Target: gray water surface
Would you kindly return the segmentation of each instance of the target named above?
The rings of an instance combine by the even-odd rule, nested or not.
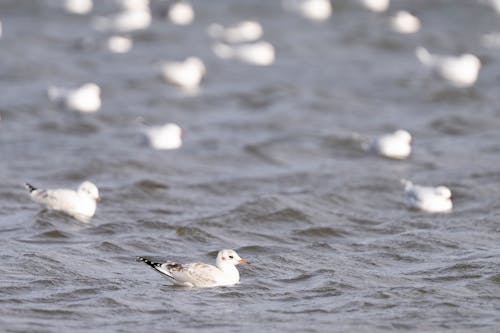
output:
[[[334,14],[328,22],[314,23],[282,10],[280,1],[193,1],[197,17],[192,26],[176,27],[160,18],[164,1],[151,1],[155,16],[151,28],[131,34],[135,45],[129,54],[111,54],[101,46],[108,34],[92,29],[92,16],[113,14],[112,2],[98,2],[92,15],[77,18],[50,5],[54,1],[2,0],[0,6],[4,34],[0,42],[0,258],[0,327],[4,332],[222,332],[314,332],[435,331],[491,332],[500,330],[500,49],[484,47],[481,35],[500,31],[500,17],[488,6],[472,0],[393,1],[388,14],[373,14],[348,1],[334,1]],[[218,249],[233,248],[253,264],[240,268],[241,283],[232,287],[188,290],[171,286],[170,282],[134,259],[139,255],[161,260],[213,262]],[[219,59],[213,55],[206,29],[211,22],[231,23],[245,19],[258,19],[264,27],[264,38],[276,46],[277,60],[272,67],[257,67]],[[39,187],[75,187],[86,178],[98,184],[103,200],[90,224],[81,223],[61,213],[45,211],[32,202],[22,184],[27,181]],[[475,87],[459,91],[430,76],[415,59],[414,49],[421,45],[442,54],[476,53],[484,64]],[[49,85],[74,86],[94,81],[103,88],[103,108],[98,114],[80,115],[59,109],[48,101],[45,91]],[[406,209],[402,194],[401,177],[421,184],[450,186],[455,208],[451,214],[427,214]],[[193,55],[201,57],[207,66],[207,76],[198,95],[191,96],[161,81],[157,64],[165,60],[178,60]],[[373,137],[399,128],[406,128],[414,135],[414,154],[406,161],[392,161],[368,155],[361,149],[357,136]],[[154,151],[142,143],[137,116],[153,124],[175,121],[185,129],[184,146],[177,151]],[[398,9],[410,9],[423,20],[421,32],[406,37],[390,31],[387,19]]]

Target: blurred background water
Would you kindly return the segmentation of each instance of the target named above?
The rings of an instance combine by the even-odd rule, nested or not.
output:
[[[178,331],[230,332],[431,331],[496,331],[500,329],[500,168],[500,52],[500,17],[485,0],[393,0],[385,13],[372,13],[352,1],[333,1],[333,17],[316,23],[284,10],[280,1],[192,1],[196,17],[190,26],[176,26],[163,19],[168,2],[151,0],[153,22],[147,29],[128,33],[135,43],[129,53],[113,54],[103,46],[110,33],[93,28],[94,17],[116,13],[114,1],[95,1],[92,13],[82,16],[65,13],[57,1],[0,0],[3,35],[0,41],[0,258],[0,325],[5,332],[47,332],[62,331],[109,332]],[[176,287],[134,259],[139,255],[165,260],[212,262],[221,248],[233,248],[253,264],[240,268],[241,283],[233,287],[185,290]],[[274,45],[277,59],[272,66],[255,66],[217,58],[210,49],[214,41],[205,32],[211,23],[231,24],[247,18],[260,21],[264,29],[263,38]],[[81,223],[63,214],[45,211],[32,202],[22,185],[26,180],[39,187],[74,187],[87,178],[98,185],[103,200],[90,224]],[[428,74],[413,54],[418,45],[443,54],[475,53],[484,65],[473,88],[456,89]],[[429,214],[408,210],[403,203],[401,177],[425,184],[446,184],[453,191],[454,211],[448,214]],[[49,85],[76,86],[95,81],[102,89],[103,109],[96,114],[80,114],[58,108],[47,99],[46,90]],[[410,160],[394,161],[365,154],[355,136],[373,137],[399,128],[406,128],[414,135],[414,150]],[[157,65],[163,61],[181,59],[196,55],[203,60],[208,72],[197,94],[188,94],[163,82]],[[157,151],[143,144],[138,116],[152,124],[174,121],[185,130],[184,143],[179,150]],[[389,17],[399,9],[409,10],[422,20],[422,30],[412,35],[397,34],[389,28]]]

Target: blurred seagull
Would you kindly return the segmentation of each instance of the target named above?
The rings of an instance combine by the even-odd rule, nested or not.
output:
[[[99,86],[94,83],[87,83],[75,89],[69,89],[50,86],[47,91],[49,99],[53,102],[61,105],[69,110],[87,113],[91,113],[99,111],[101,107],[101,90]]]
[[[412,137],[410,133],[405,130],[400,129],[392,133],[386,134],[372,140],[373,141],[364,147],[369,151],[388,158],[397,159],[406,159],[411,153],[411,149]]]
[[[140,0],[122,0],[121,4],[123,11],[108,17],[98,17],[94,18],[92,23],[94,28],[98,30],[110,30],[120,32],[127,32],[139,30],[143,30],[149,27],[152,21],[152,17],[148,0],[138,1]]]
[[[127,53],[132,48],[133,44],[133,42],[131,38],[119,36],[111,36],[107,41],[107,47],[111,52],[116,53]]]
[[[227,286],[237,284],[241,278],[235,265],[240,264],[249,264],[247,260],[243,259],[233,250],[226,249],[218,252],[215,266],[203,263],[198,263],[180,264],[175,262],[157,263],[142,257],[137,258],[138,261],[143,262],[151,267],[155,270],[169,278],[174,284],[187,287],[204,287]]]
[[[328,19],[332,14],[332,6],[329,0],[283,0],[282,2],[283,8],[289,11],[297,13],[303,17],[315,21],[324,21]]]
[[[216,23],[212,24],[208,27],[208,34],[213,38],[221,40],[227,43],[238,43],[255,41],[261,37],[263,33],[263,29],[260,23],[256,21],[242,21],[235,24],[225,27],[221,25]]]
[[[451,192],[450,189],[444,186],[432,187],[427,187],[413,184],[412,182],[406,180],[402,180],[403,185],[405,186],[404,191],[405,199],[407,204],[410,208],[433,213],[442,212],[448,212],[452,210]]]
[[[161,65],[161,72],[165,80],[170,83],[181,87],[187,90],[194,90],[199,87],[202,80],[206,73],[206,69],[201,59],[194,57],[190,57],[180,62],[173,61],[171,62],[166,62]]]
[[[258,42],[231,46],[223,43],[216,43],[213,47],[214,52],[220,59],[235,59],[248,64],[262,66],[268,66],[274,63],[275,57],[275,51],[273,45],[268,42],[262,41]]]
[[[359,0],[362,5],[369,10],[373,11],[374,12],[384,12],[388,9],[390,4],[390,0]]]
[[[68,189],[39,189],[28,183],[24,185],[30,192],[32,200],[44,206],[50,210],[61,211],[82,221],[87,221],[95,214],[96,208],[96,202],[100,201],[99,192],[95,184],[88,181],[81,183],[76,191]]]
[[[434,73],[454,86],[458,88],[464,88],[473,86],[477,80],[479,71],[481,67],[481,63],[478,57],[472,54],[463,54],[459,56],[451,56],[430,54],[426,48],[418,47],[415,52],[417,57],[421,63],[431,69]]]
[[[80,15],[84,15],[89,13],[92,11],[93,5],[93,1],[91,0],[65,0],[63,5],[65,10],[69,13]]]
[[[180,1],[171,5],[168,10],[167,17],[171,22],[177,25],[188,25],[192,23],[194,19],[195,15],[194,11],[191,4],[186,1]]]
[[[174,123],[169,123],[159,126],[150,126],[144,129],[143,133],[147,139],[149,143],[154,149],[161,150],[171,150],[180,148],[182,145],[182,130],[180,126]]]
[[[391,17],[390,25],[393,30],[399,33],[404,34],[411,34],[416,32],[420,30],[421,26],[421,22],[420,22],[419,18],[406,11],[398,11],[395,15]]]

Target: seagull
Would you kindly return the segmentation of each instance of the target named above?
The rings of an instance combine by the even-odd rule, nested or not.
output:
[[[393,30],[399,33],[404,34],[411,34],[419,31],[421,27],[421,23],[419,18],[406,11],[398,11],[395,15],[391,17],[390,23]]]
[[[173,61],[163,63],[161,67],[161,71],[165,80],[170,83],[181,87],[187,90],[192,90],[198,88],[206,72],[206,68],[201,59],[194,57],[190,57],[185,60],[180,62]]]
[[[50,210],[61,211],[82,221],[87,221],[95,214],[96,208],[96,203],[100,201],[99,192],[95,184],[88,181],[82,182],[76,191],[69,189],[39,189],[28,183],[25,183],[25,187],[29,190],[32,200],[44,206]]]
[[[419,185],[415,185],[411,182],[406,180],[402,180],[403,185],[405,186],[404,193],[407,204],[410,208],[433,213],[443,212],[447,212],[451,211],[453,206],[451,198],[452,196],[450,189],[444,186],[432,187],[428,187]]]
[[[223,43],[216,43],[213,47],[213,51],[220,59],[235,59],[248,64],[260,66],[268,66],[273,64],[275,59],[275,49],[271,43],[264,41],[231,46]]]
[[[80,15],[84,15],[89,13],[92,11],[93,5],[93,1],[91,0],[65,0],[64,3],[64,9],[69,13]]]
[[[180,126],[174,123],[167,123],[160,126],[150,126],[146,128],[143,132],[150,144],[154,149],[161,150],[171,150],[180,148],[182,145],[182,134],[183,132]]]
[[[330,18],[332,14],[332,6],[329,0],[283,0],[282,5],[286,10],[297,13],[303,17],[313,21],[324,21]]]
[[[137,0],[121,0],[122,11],[108,17],[95,17],[92,22],[93,27],[98,30],[111,30],[121,32],[128,32],[147,29],[151,25],[152,19],[151,11],[149,5],[149,1],[145,0],[141,1]]]
[[[457,56],[438,55],[429,53],[428,50],[422,47],[418,47],[415,52],[417,57],[421,63],[431,69],[434,73],[454,86],[458,88],[465,88],[473,86],[477,80],[479,71],[481,67],[481,63],[478,57],[472,54],[464,54]]]
[[[192,6],[189,2],[185,1],[180,1],[171,5],[168,10],[167,17],[170,21],[176,25],[180,25],[182,26],[191,24],[193,22],[195,15]]]
[[[375,153],[381,156],[394,159],[406,159],[411,153],[411,148],[412,138],[410,133],[405,130],[400,129],[392,133],[386,134],[372,140],[372,142],[367,145],[367,150]]]
[[[87,83],[75,89],[69,89],[50,86],[47,91],[49,99],[53,102],[61,105],[70,110],[85,113],[91,113],[99,111],[101,106],[101,89],[96,83]]]
[[[236,43],[251,42],[257,40],[261,37],[263,33],[263,29],[260,23],[256,21],[249,20],[245,21],[242,21],[232,25],[225,27],[219,24],[215,23],[211,24],[208,28],[208,34],[213,38],[218,39],[230,44]]]
[[[112,36],[108,38],[107,43],[107,47],[111,52],[116,53],[127,53],[131,49],[133,45],[133,41],[131,38],[119,36]]]
[[[159,263],[153,262],[148,259],[138,256],[137,261],[143,262],[160,273],[166,276],[176,285],[188,287],[204,287],[227,286],[237,284],[240,278],[239,273],[235,265],[240,264],[249,264],[248,260],[242,259],[234,250],[226,249],[218,252],[216,260],[216,266],[203,263],[197,263],[181,264],[174,262]]]
[[[369,10],[380,13],[380,12],[384,12],[388,9],[390,4],[390,0],[359,0],[364,7]]]

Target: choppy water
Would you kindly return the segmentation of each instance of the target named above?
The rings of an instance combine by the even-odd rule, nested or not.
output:
[[[106,35],[90,28],[91,16],[75,17],[49,6],[47,1],[2,0],[0,6],[4,35],[0,42],[0,219],[0,327],[7,332],[91,332],[200,331],[209,332],[297,331],[306,332],[353,331],[498,331],[500,327],[500,134],[500,50],[483,46],[481,35],[500,31],[500,17],[487,6],[472,0],[393,1],[389,14],[375,15],[347,2],[334,1],[334,16],[324,24],[313,23],[282,10],[279,1],[194,1],[197,19],[190,27],[176,27],[163,21],[157,13],[151,29],[133,34],[135,44],[130,54],[111,54],[100,46]],[[233,248],[253,263],[240,269],[241,283],[235,287],[186,290],[172,287],[167,280],[133,259],[139,255],[165,260],[211,262],[220,248]],[[256,67],[221,60],[212,55],[205,29],[212,22],[230,23],[251,17],[264,25],[264,38],[276,45],[277,61],[272,67]],[[22,185],[26,180],[43,187],[75,187],[86,178],[98,184],[104,198],[91,224],[83,224],[61,214],[43,211],[30,199]],[[454,90],[428,76],[413,55],[419,44],[441,53],[473,52],[481,58],[484,66],[474,89]],[[47,99],[44,91],[49,84],[73,86],[95,80],[103,89],[103,110],[96,115],[78,115],[56,109]],[[408,210],[404,205],[400,177],[426,184],[445,184],[453,190],[455,209],[451,214],[433,215]],[[157,64],[162,60],[179,59],[192,55],[201,56],[209,72],[199,95],[188,96],[159,79]],[[415,135],[414,154],[408,161],[391,161],[364,154],[352,133],[370,137],[404,127]],[[138,115],[152,123],[177,122],[186,129],[184,146],[178,151],[159,152],[142,145]],[[412,36],[397,35],[389,30],[387,20],[397,9],[412,9],[424,22],[422,31]],[[107,15],[114,7],[108,2],[97,5],[94,14]],[[161,9],[165,2],[153,2],[153,9]]]

